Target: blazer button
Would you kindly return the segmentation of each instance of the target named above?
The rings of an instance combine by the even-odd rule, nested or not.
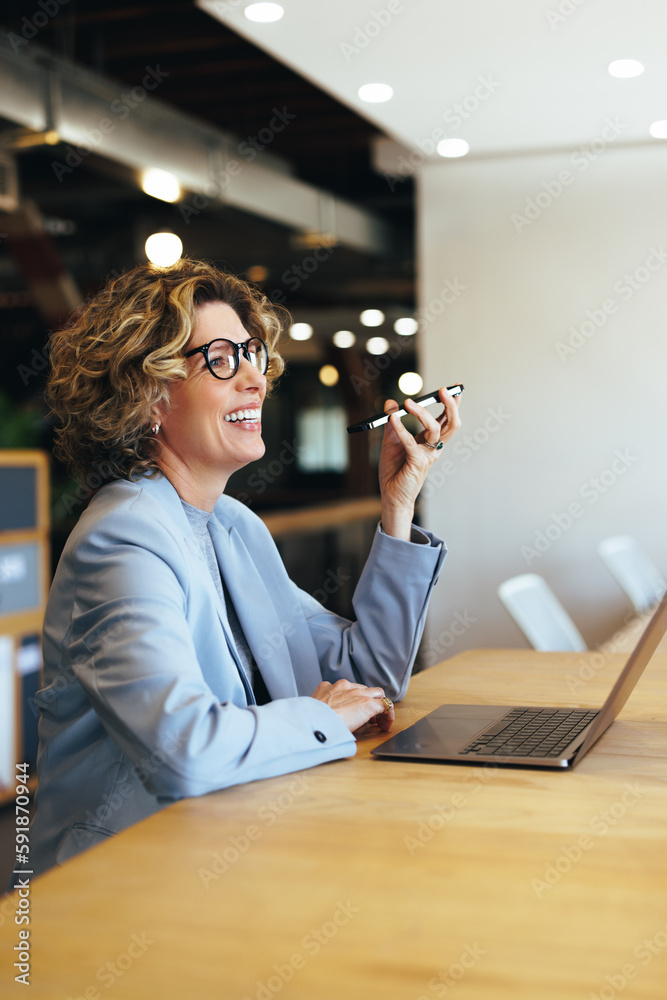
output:
[[[314,732],[314,734],[317,740],[322,743],[326,742],[326,737],[320,730]]]

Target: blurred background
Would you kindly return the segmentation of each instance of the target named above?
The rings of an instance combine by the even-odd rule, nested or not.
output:
[[[285,338],[286,375],[265,410],[266,457],[231,480],[229,490],[267,519],[296,581],[345,615],[379,514],[376,467],[381,432],[348,436],[344,427],[382,408],[384,401],[462,380],[464,428],[439,460],[423,492],[418,518],[447,540],[451,554],[433,599],[419,663],[422,668],[471,646],[527,646],[529,642],[498,599],[497,588],[508,577],[529,572],[544,575],[591,648],[607,641],[633,607],[596,552],[601,539],[619,534],[635,536],[659,567],[667,566],[664,459],[667,257],[667,67],[663,53],[667,8],[651,0],[525,0],[454,2],[439,0],[283,0],[281,5],[231,0],[126,3],[107,0],[4,0],[0,41],[0,448],[50,448],[51,434],[41,401],[49,332],[113,276],[154,254],[180,253],[209,259],[255,283],[292,314],[292,335]],[[49,509],[52,565],[89,496],[52,463]]]

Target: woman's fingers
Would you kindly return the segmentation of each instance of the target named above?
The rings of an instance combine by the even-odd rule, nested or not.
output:
[[[410,412],[414,413],[423,425],[423,430],[417,434],[415,440],[420,444],[428,444],[437,449],[438,443],[447,441],[460,427],[459,405],[460,397],[453,397],[445,387],[441,387],[439,394],[444,407],[443,412],[436,418],[430,411],[411,400],[406,400],[405,407]]]
[[[389,729],[394,719],[393,703],[386,697],[381,687],[368,687],[342,679],[333,684],[326,682],[320,683],[311,696],[324,702],[338,714],[352,732],[372,720],[376,721],[384,731]]]
[[[392,703],[392,707],[384,710],[381,714],[376,716],[373,721],[377,724],[382,731],[389,731],[395,719],[395,710]]]
[[[341,689],[356,689],[366,691],[371,690],[365,685],[356,682],[352,682],[345,678],[342,678],[333,684],[327,681],[322,681],[316,689],[316,692],[324,691],[328,691],[334,688]],[[382,689],[372,689],[379,691]],[[315,691],[312,696],[316,696]]]
[[[415,442],[418,444],[417,440],[407,429],[403,424],[399,416],[391,416],[389,423],[403,446],[409,451],[414,450]],[[420,410],[424,409],[416,404],[411,400],[406,400],[405,407],[410,412],[414,412],[409,406],[415,407]]]

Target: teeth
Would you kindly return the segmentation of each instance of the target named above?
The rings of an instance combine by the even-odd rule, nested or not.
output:
[[[230,422],[235,422],[245,420],[255,420],[259,419],[260,413],[260,409],[246,409],[233,412],[233,413],[225,415],[225,421]]]

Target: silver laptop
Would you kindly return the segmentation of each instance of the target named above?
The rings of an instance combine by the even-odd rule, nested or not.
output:
[[[619,714],[667,630],[667,594],[656,610],[602,707],[598,709],[586,709],[468,705],[444,705],[370,752],[379,759],[415,760],[436,762],[514,766],[537,768],[570,769],[584,757]]]

